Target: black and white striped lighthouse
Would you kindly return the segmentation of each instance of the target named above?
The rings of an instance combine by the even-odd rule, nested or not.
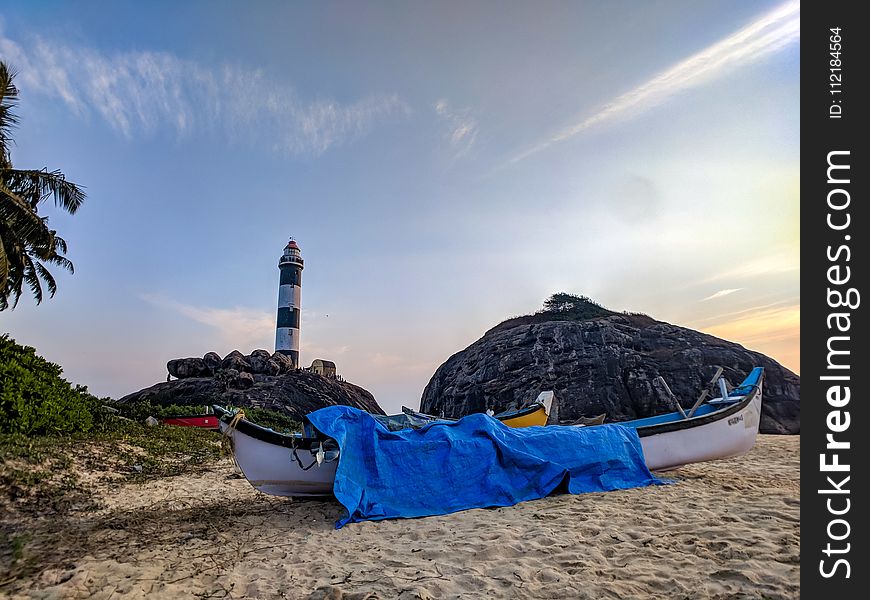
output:
[[[279,260],[280,280],[278,298],[277,325],[275,351],[292,357],[295,366],[299,367],[301,278],[304,263],[297,243],[291,238]]]

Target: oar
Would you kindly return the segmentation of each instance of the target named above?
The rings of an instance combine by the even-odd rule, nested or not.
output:
[[[692,417],[695,412],[706,399],[709,393],[709,388],[717,382],[724,371],[723,367],[719,366],[716,372],[710,381],[688,413],[688,417]]]
[[[677,409],[683,418],[688,418],[686,414],[667,384],[662,376],[658,376],[655,380],[663,387],[672,403],[675,404]]]

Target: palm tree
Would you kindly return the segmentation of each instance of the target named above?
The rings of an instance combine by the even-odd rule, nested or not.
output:
[[[67,180],[60,171],[14,169],[11,160],[10,147],[13,142],[11,132],[18,120],[13,111],[18,99],[18,90],[13,83],[14,73],[4,62],[0,61],[0,311],[16,306],[22,294],[23,285],[27,285],[38,305],[43,299],[43,282],[51,297],[56,293],[56,281],[45,265],[57,265],[73,273],[73,264],[61,254],[67,252],[66,242],[48,227],[48,219],[38,214],[39,205],[51,196],[55,205],[72,214],[80,207],[86,197],[82,188]]]

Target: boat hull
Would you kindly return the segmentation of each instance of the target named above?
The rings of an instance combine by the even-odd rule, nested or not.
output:
[[[651,428],[645,432],[643,427],[638,430],[646,464],[650,470],[670,470],[687,464],[734,457],[747,453],[754,445],[760,422],[762,396],[760,386],[747,402],[735,404],[733,411],[724,408],[719,416],[715,413],[697,419],[705,419],[703,423],[693,423],[694,418],[683,421],[684,427],[667,430],[657,433]]]
[[[714,400],[699,410],[695,417],[684,419],[678,412],[621,423],[637,430],[647,466],[651,470],[668,470],[692,463],[728,458],[746,453],[753,447],[757,435],[761,414],[763,369],[755,369],[741,386],[727,397]],[[216,406],[215,411],[220,419],[220,428],[231,440],[236,463],[253,487],[264,493],[281,496],[332,496],[338,458],[316,464],[317,449],[323,449],[323,442],[318,439],[281,434],[258,426],[243,419],[233,420],[232,414]],[[230,421],[236,423],[236,427],[230,427]]]
[[[295,449],[295,456],[292,448],[260,440],[228,426],[222,419],[220,425],[221,431],[227,434],[231,441],[235,461],[241,471],[254,488],[264,493],[279,496],[328,496],[333,494],[333,486],[338,460],[316,464],[316,456],[314,451],[309,449]]]
[[[494,415],[493,417],[508,426],[514,428],[521,428],[535,426],[542,426],[546,425],[549,417],[549,413],[552,400],[550,398],[547,403],[537,401],[531,405],[524,408]],[[449,422],[458,420],[451,418],[443,418],[425,414],[406,407],[402,407],[403,413],[430,422]]]
[[[209,414],[211,415],[190,415],[161,418],[162,423],[166,425],[189,427],[195,427],[215,430],[219,428],[217,415]]]
[[[546,425],[548,418],[547,412],[542,405],[532,412],[515,416],[507,417],[503,417],[499,419],[503,424],[513,428],[519,428],[535,426],[542,426]]]

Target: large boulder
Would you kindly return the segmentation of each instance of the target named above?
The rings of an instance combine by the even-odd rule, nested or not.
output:
[[[249,362],[247,357],[237,350],[234,350],[225,356],[221,363],[221,369],[233,369],[240,372],[250,372],[251,368],[250,362]]]
[[[250,365],[250,372],[254,374],[277,375],[280,369],[279,366],[277,371],[274,364],[270,364],[271,356],[269,352],[265,350],[259,349],[253,351],[247,358],[247,360]]]
[[[647,316],[612,313],[605,316],[581,320],[548,320],[547,316],[536,315],[514,319],[494,328],[464,350],[452,356],[438,368],[423,392],[420,409],[426,413],[455,417],[491,409],[498,411],[533,400],[541,391],[554,390],[557,398],[560,420],[564,423],[606,412],[609,422],[649,416],[673,410],[667,395],[652,383],[660,374],[684,407],[690,407],[707,384],[717,366],[723,366],[726,379],[737,385],[755,365],[765,367],[761,433],[800,433],[800,378],[772,359],[734,343],[692,330],[655,320]]]
[[[283,374],[294,370],[296,366],[290,356],[278,352],[272,353],[272,355],[270,360],[276,364],[279,369],[278,373]]]
[[[221,357],[215,352],[207,352],[203,357],[203,361],[205,365],[210,371],[213,374],[220,368],[222,361]]]
[[[171,360],[167,362],[167,368],[169,375],[181,379],[196,377],[202,377],[210,375],[212,372],[202,358],[182,358]]]

